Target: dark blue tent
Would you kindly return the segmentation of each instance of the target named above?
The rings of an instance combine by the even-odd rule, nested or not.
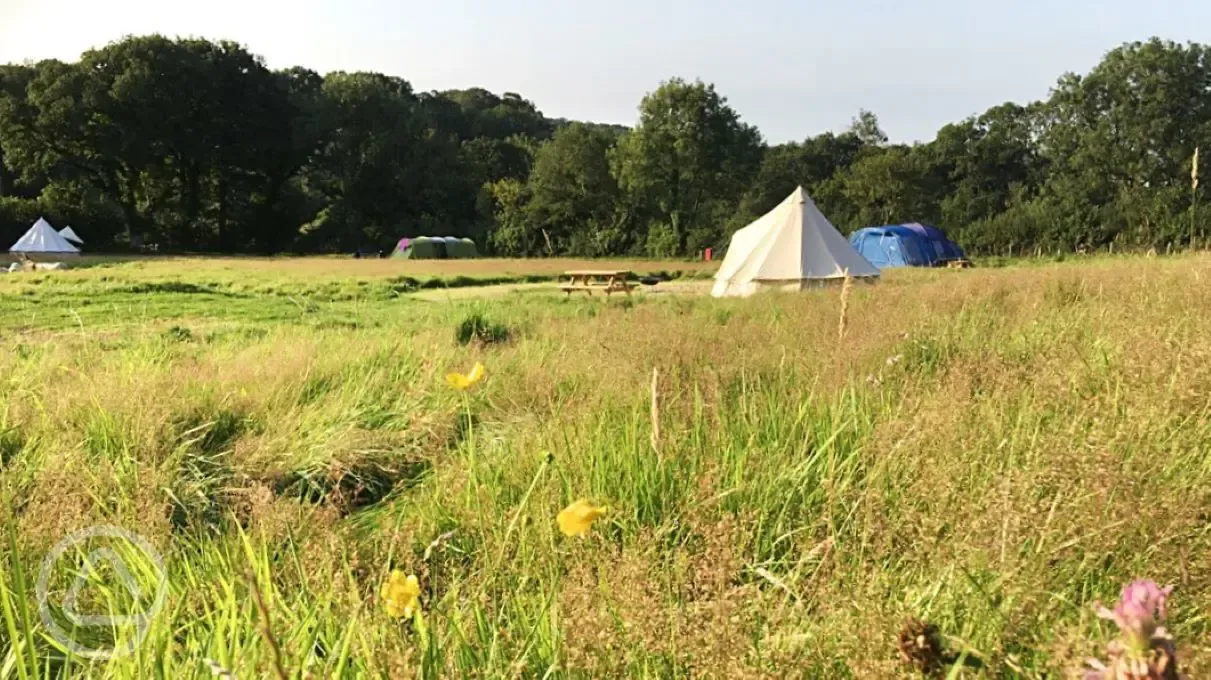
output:
[[[947,238],[943,231],[935,227],[918,223],[901,225],[919,234],[928,240],[932,245],[938,261],[942,262],[965,259],[965,254],[957,244]]]
[[[881,269],[906,266],[927,267],[937,266],[950,260],[963,259],[964,255],[959,247],[945,237],[944,233],[933,227],[917,224],[863,228],[851,235],[850,244],[870,262]]]
[[[850,244],[865,258],[880,269],[905,266],[926,267],[934,265],[936,259],[932,246],[927,239],[913,230],[901,226],[866,227],[851,235]]]

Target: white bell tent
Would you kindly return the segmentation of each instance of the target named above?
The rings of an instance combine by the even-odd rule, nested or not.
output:
[[[803,188],[799,187],[786,199],[771,211],[734,234],[712,290],[714,297],[748,296],[765,289],[801,290],[850,276],[856,278],[874,278],[879,276],[879,270],[859,254],[818,209]]]
[[[67,226],[58,232],[65,240],[76,245],[82,245],[85,243],[72,228],[71,226]]]
[[[69,254],[79,254],[80,251],[57,232],[53,228],[45,219],[41,218],[8,250],[14,254],[36,255],[53,254],[62,255]]]

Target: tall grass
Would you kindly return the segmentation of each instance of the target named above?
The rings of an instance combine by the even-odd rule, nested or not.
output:
[[[1189,311],[1208,307],[1211,259],[1187,257],[946,272],[902,272],[844,291],[841,327],[835,289],[731,301],[654,294],[621,301],[566,299],[553,292],[501,298],[488,309],[493,322],[526,330],[505,343],[460,343],[455,328],[485,308],[477,301],[439,303],[358,293],[346,300],[243,290],[234,297],[151,288],[137,294],[111,285],[112,267],[69,273],[76,279],[0,280],[6,311],[0,358],[0,517],[8,537],[0,551],[0,677],[264,677],[471,677],[911,677],[898,657],[897,636],[909,616],[928,622],[957,658],[956,677],[1061,677],[1098,652],[1110,631],[1093,616],[1092,602],[1113,600],[1123,582],[1138,575],[1177,584],[1168,625],[1190,678],[1210,674],[1211,467],[1206,463],[1211,436],[1211,321]],[[31,585],[49,548],[75,528],[118,524],[148,538],[167,559],[166,604],[132,655],[103,662],[66,654],[41,623]],[[419,576],[423,618],[410,622],[387,618],[378,593],[392,568]],[[581,497],[611,508],[585,539],[567,539],[554,526],[556,512]],[[441,376],[477,362],[488,366],[488,379],[467,393],[452,392]],[[101,609],[129,606],[120,594],[99,590],[88,600]],[[156,281],[160,274],[130,269],[121,288]],[[200,288],[217,263],[180,278]],[[277,287],[310,285],[282,269]],[[142,589],[154,589],[154,573],[139,571]],[[53,581],[52,598],[62,597],[69,580]],[[122,638],[129,630],[75,631]]]

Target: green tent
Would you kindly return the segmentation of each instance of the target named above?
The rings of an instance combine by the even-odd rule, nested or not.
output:
[[[473,241],[465,238],[461,239],[453,237],[419,237],[415,239],[402,239],[393,253],[393,257],[405,259],[468,259],[478,257],[477,249]]]
[[[446,252],[448,257],[454,259],[472,259],[478,257],[478,253],[475,243],[471,240],[466,238],[456,239],[447,238],[445,242]]]
[[[444,259],[446,256],[444,240],[440,238],[420,237],[415,239],[401,239],[392,256],[396,258],[409,259]]]

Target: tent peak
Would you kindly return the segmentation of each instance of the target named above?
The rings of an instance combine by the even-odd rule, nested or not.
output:
[[[83,241],[75,231],[69,226],[67,226],[58,232],[66,240],[75,244],[83,245]]]
[[[791,203],[798,204],[814,204],[811,198],[803,187],[800,184],[788,198]]]

